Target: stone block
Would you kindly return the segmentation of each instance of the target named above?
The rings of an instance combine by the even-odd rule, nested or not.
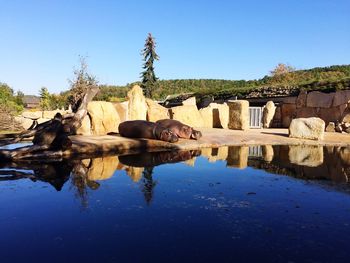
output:
[[[249,129],[249,102],[245,100],[231,100],[227,103],[229,107],[229,119],[228,128],[231,129],[240,130],[244,130]]]

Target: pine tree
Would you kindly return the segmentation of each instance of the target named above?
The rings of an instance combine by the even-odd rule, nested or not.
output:
[[[46,87],[42,87],[40,90],[40,105],[42,110],[48,110],[50,107],[50,93],[49,93],[47,88]]]
[[[159,60],[159,56],[156,54],[155,47],[156,45],[155,40],[151,34],[150,32],[145,42],[144,48],[142,52],[143,59],[145,62],[143,66],[144,71],[141,73],[142,79],[142,83],[141,85],[144,91],[145,96],[151,98],[154,96],[153,91],[155,82],[158,80],[154,72],[154,65],[153,67],[154,60]]]

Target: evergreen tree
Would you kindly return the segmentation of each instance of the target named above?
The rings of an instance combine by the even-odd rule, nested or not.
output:
[[[42,110],[49,110],[50,108],[50,93],[49,93],[47,88],[46,87],[42,87],[40,90],[40,106]]]
[[[155,44],[156,46],[155,40],[151,34],[150,32],[145,42],[144,48],[142,51],[142,55],[145,62],[143,66],[144,71],[141,73],[142,79],[142,83],[141,85],[144,91],[145,96],[151,98],[154,96],[153,91],[155,82],[158,80],[154,72],[154,65],[153,67],[154,60],[159,60],[159,56],[156,53],[155,48]]]

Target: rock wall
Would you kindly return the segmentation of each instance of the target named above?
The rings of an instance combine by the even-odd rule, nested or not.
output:
[[[292,120],[292,119],[299,118],[318,117],[325,121],[326,128],[329,123],[346,122],[343,118],[348,108],[348,103],[350,99],[350,90],[343,90],[330,93],[324,93],[317,91],[307,93],[306,91],[301,91],[297,97],[286,98],[280,106],[276,110],[272,124],[273,127],[281,127],[288,128]]]

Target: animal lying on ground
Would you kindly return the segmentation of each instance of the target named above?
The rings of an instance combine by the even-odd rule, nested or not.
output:
[[[134,120],[132,121],[126,121],[119,124],[119,132],[122,137],[138,138],[155,139],[164,141],[169,142],[177,142],[179,137],[175,134],[169,129],[164,127],[159,124],[152,122],[141,120]]]
[[[156,121],[156,123],[164,127],[169,129],[176,135],[180,138],[189,139],[193,139],[197,140],[202,137],[202,133],[185,124],[184,124],[179,121],[171,119],[164,119]]]

